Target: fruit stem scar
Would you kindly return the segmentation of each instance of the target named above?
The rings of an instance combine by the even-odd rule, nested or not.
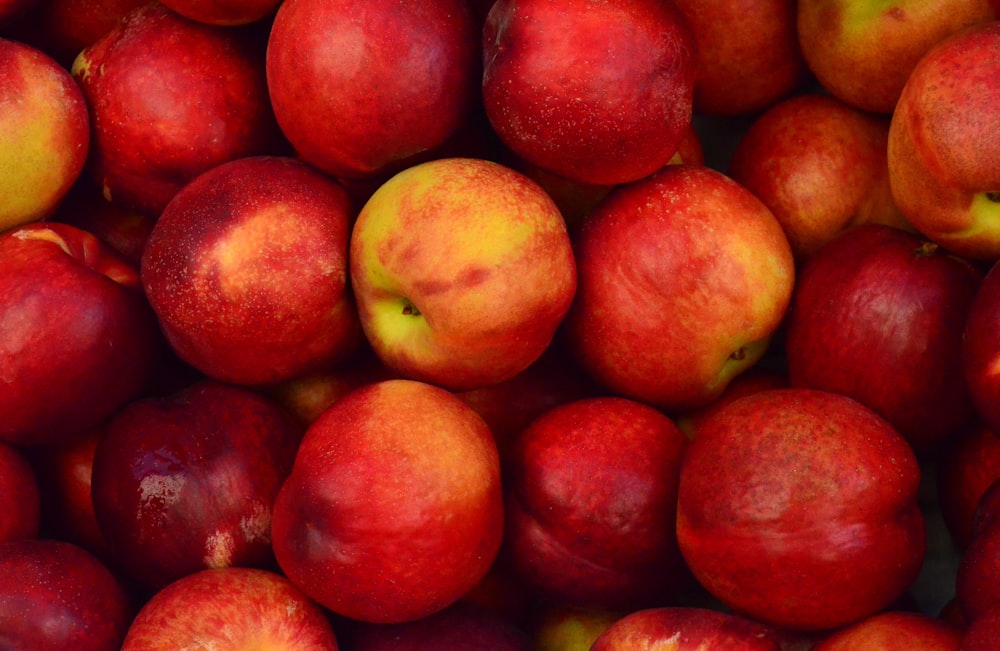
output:
[[[403,300],[402,314],[409,316],[419,316],[421,313],[417,307],[409,300],[404,298]]]

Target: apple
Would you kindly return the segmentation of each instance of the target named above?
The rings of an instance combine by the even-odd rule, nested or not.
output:
[[[508,167],[485,159],[445,158],[418,164],[398,173],[378,188],[359,213],[352,231],[350,247],[350,276],[363,330],[375,353],[388,367],[407,378],[436,384],[455,391],[470,390],[507,380],[528,367],[545,351],[568,310],[576,289],[576,266],[566,224],[552,200],[537,183]]]
[[[591,651],[657,651],[663,649],[675,649],[679,651],[700,651],[704,649],[739,649],[743,651],[781,651],[779,643],[768,627],[737,614],[699,607],[666,606],[635,611],[617,620],[599,636],[591,647]]]
[[[908,224],[893,201],[890,189],[886,154],[889,126],[888,118],[863,112],[827,94],[814,92],[792,96],[774,104],[752,122],[735,144],[727,174],[751,191],[769,207],[783,227],[798,261],[803,261],[836,235],[851,227],[866,223],[876,223],[908,228]]]
[[[114,566],[146,588],[158,589],[183,576],[203,569],[236,566],[275,568],[270,535],[273,500],[291,468],[302,431],[276,404],[251,390],[206,379],[170,396],[139,399],[122,408],[110,421],[95,450],[92,464],[91,487],[94,511]]]
[[[694,84],[693,106],[695,113],[717,116],[736,116],[753,114],[803,89],[809,79],[809,72],[800,49],[796,25],[797,13],[795,0],[675,0],[674,4],[687,16],[696,41],[696,76]]]
[[[83,94],[68,72],[50,55],[32,46],[7,38],[0,38],[0,143],[0,192],[4,197],[0,210],[0,232],[49,217],[83,171],[88,156],[90,131],[88,107]]]
[[[814,645],[811,651],[855,651],[861,649],[877,649],[881,651],[912,651],[917,648],[923,651],[957,651],[962,639],[962,630],[924,613],[891,610],[887,610],[836,630]]]
[[[966,619],[971,622],[976,620],[994,606],[1000,606],[1000,480],[995,480],[983,494],[977,506],[972,534],[969,544],[963,551],[956,573],[955,584],[955,595],[962,612]]]
[[[580,283],[566,322],[567,339],[582,368],[612,393],[649,403],[674,414],[703,406],[721,394],[730,380],[756,363],[764,355],[790,301],[794,279],[794,262],[788,241],[773,214],[747,189],[710,167],[670,166],[640,181],[617,188],[596,208],[578,232],[574,247]]]
[[[143,293],[136,269],[90,233],[66,224],[40,222],[13,229],[0,235],[0,344],[0,430],[0,440],[20,445],[53,445],[81,439],[117,410],[144,390],[155,369],[163,344],[156,320]]]
[[[487,426],[477,413],[443,388],[417,381],[396,378],[359,387],[332,405],[306,430],[289,477],[284,481],[273,507],[272,542],[279,566],[293,583],[332,612],[357,620],[388,624],[421,619],[452,605],[481,580],[492,564],[500,547],[504,517],[498,453]]]
[[[231,26],[247,24],[262,20],[272,15],[280,4],[282,0],[163,0],[162,4],[177,13],[193,20],[214,25]]]
[[[381,623],[361,622],[351,632],[349,648],[353,651],[464,651],[534,651],[527,633],[517,626],[492,612],[466,603],[459,602],[442,610],[417,620],[397,623]]]
[[[965,380],[961,358],[966,319],[981,282],[981,273],[967,261],[952,255],[920,236],[887,226],[867,224],[846,231],[817,251],[800,270],[786,324],[785,351],[790,385],[841,393],[861,402],[889,421],[922,457],[963,433],[976,416]]]
[[[929,238],[958,255],[974,259],[993,260],[1000,256],[1000,227],[996,216],[1000,210],[1000,175],[995,162],[1000,153],[1000,144],[992,136],[1000,127],[1000,118],[995,109],[1000,93],[1000,21],[991,21],[962,31],[939,42],[921,58],[908,77],[891,119],[887,152],[891,192],[898,207],[910,223]]]
[[[887,607],[915,582],[925,557],[928,540],[918,498],[921,471],[910,445],[889,423],[858,402],[840,394],[810,389],[788,388],[760,392],[732,402],[704,421],[688,447],[681,465],[677,512],[677,533],[680,549],[696,580],[729,609],[776,627],[810,631],[829,629],[850,624]]]
[[[196,177],[176,194],[157,219],[144,250],[141,265],[142,284],[169,343],[181,359],[214,379],[247,386],[284,381],[345,359],[361,342],[361,330],[349,285],[347,253],[353,215],[349,196],[342,186],[304,163],[288,157],[258,156],[226,162]]]
[[[590,184],[611,185],[635,181],[654,172],[670,162],[691,120],[695,71],[695,41],[684,15],[670,3],[653,0],[636,0],[626,4],[584,0],[498,0],[491,8],[484,25],[482,95],[487,117],[502,142],[522,159],[565,178]]]
[[[804,58],[822,86],[838,98],[864,111],[889,114],[893,111],[908,77],[921,57],[941,40],[967,27],[993,20],[998,17],[998,6],[994,0],[947,0],[928,3],[918,0],[893,0],[875,3],[858,0],[815,0],[797,3],[796,29]]]
[[[335,176],[370,178],[388,170],[395,172],[436,149],[461,127],[473,109],[480,68],[476,24],[464,0],[430,0],[402,5],[395,0],[286,0],[280,4],[268,40],[266,62],[268,88],[275,115],[285,136],[302,159]]]
[[[0,443],[0,543],[16,540],[32,539],[38,536],[41,516],[41,502],[37,475],[27,456],[20,448],[4,443]]]
[[[971,541],[976,510],[983,495],[990,485],[1000,478],[1000,438],[992,430],[977,422],[964,435],[957,437],[953,444],[939,456],[935,465],[937,470],[936,493],[937,503],[943,520],[952,540],[959,550],[964,550]]]
[[[253,568],[230,567],[202,570],[181,578],[162,588],[143,604],[128,628],[121,651],[175,651],[179,649],[223,651],[244,651],[250,649],[284,649],[300,651],[338,651],[338,640],[325,612],[283,576],[275,572]]]
[[[1000,321],[1000,270],[995,262],[990,264],[969,310],[964,328],[961,356],[965,379],[978,415],[984,424],[995,433],[1000,431],[1000,377],[995,370],[1000,358],[1000,338],[997,331],[997,325]]]
[[[120,582],[104,564],[87,551],[69,542],[47,539],[0,542],[0,647],[7,649],[30,649],[34,651],[119,651],[134,610],[131,600]]]
[[[577,400],[552,408],[535,419],[516,439],[506,486],[506,524],[503,550],[513,569],[540,599],[581,606],[619,610],[635,609],[677,598],[688,585],[688,576],[678,550],[675,523],[679,470],[687,439],[673,421],[658,410],[635,401],[616,397],[596,397]]]
[[[92,139],[86,174],[101,187],[106,199],[156,217],[183,185],[214,166],[239,158],[284,151],[283,142],[269,104],[261,40],[251,31],[204,24],[183,17],[155,2],[132,10],[105,35],[79,52],[70,69],[83,91],[90,109]]]
[[[994,651],[1000,643],[1000,606],[996,606],[989,609],[974,621],[970,622],[964,633],[959,651]]]

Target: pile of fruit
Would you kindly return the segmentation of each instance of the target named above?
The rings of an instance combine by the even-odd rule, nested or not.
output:
[[[0,648],[23,650],[354,650],[623,651],[667,649],[976,651],[1000,646],[1000,259],[1000,6],[993,0],[756,0],[0,0]]]

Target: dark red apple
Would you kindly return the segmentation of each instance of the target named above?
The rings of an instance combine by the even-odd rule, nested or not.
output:
[[[817,252],[800,270],[787,321],[785,349],[791,385],[840,393],[860,401],[890,422],[920,454],[928,453],[964,431],[975,415],[961,364],[963,330],[970,307],[979,287],[981,275],[970,263],[909,232],[880,225],[867,225],[848,230]]]
[[[952,538],[959,550],[966,549],[972,537],[975,512],[984,493],[1000,476],[1000,438],[990,429],[978,423],[966,434],[958,438],[952,447],[939,457],[937,464],[937,500],[943,520]]]
[[[444,144],[464,123],[474,106],[480,67],[476,25],[465,0],[425,0],[400,4],[395,0],[284,0],[277,11],[267,46],[267,80],[274,112],[284,134],[302,159],[333,175],[347,177],[369,177],[400,168]]]
[[[856,401],[839,394],[809,389],[788,388],[759,392],[732,402],[701,423],[682,460],[678,499],[677,533],[680,549],[697,581],[730,609],[778,627],[802,630],[830,629],[857,621],[888,606],[915,582],[925,557],[927,537],[918,498],[921,471],[910,445],[887,421]]]
[[[87,172],[101,187],[108,200],[157,216],[181,187],[198,175],[222,163],[246,156],[276,153],[284,149],[269,103],[264,64],[264,45],[254,32],[204,24],[183,17],[158,3],[150,3],[129,12],[112,30],[80,52],[72,64],[72,73],[83,89],[91,114],[92,149]]]
[[[169,343],[180,358],[208,376],[225,382],[256,385],[279,382],[343,361],[361,343],[362,333],[348,279],[348,242],[353,214],[349,195],[341,185],[302,162],[286,157],[263,156],[238,159],[218,166],[198,176],[177,193],[157,219],[142,256],[141,273],[144,288]]]
[[[482,95],[487,116],[503,143],[526,161],[571,180],[600,185],[612,185],[639,180],[669,163],[691,121],[695,72],[695,39],[683,14],[670,3],[653,0],[612,3],[595,0],[499,0],[493,4],[484,24]]]
[[[633,612],[617,620],[598,637],[591,647],[591,651],[654,651],[669,649],[679,651],[725,650],[756,651],[781,651],[781,647],[773,633],[764,625],[736,614],[698,607],[658,607]]]
[[[687,586],[687,576],[677,546],[675,522],[679,470],[687,439],[671,419],[659,411],[636,401],[615,397],[595,397],[570,402],[548,410],[532,422],[515,441],[506,493],[504,552],[516,573],[543,599],[583,606],[625,610],[650,606],[678,596]]]
[[[0,543],[14,540],[33,539],[38,535],[41,515],[41,503],[38,483],[35,472],[28,458],[20,448],[4,443],[0,443]]]
[[[483,578],[499,550],[504,522],[498,452],[483,418],[453,394],[433,385],[410,380],[386,380],[358,388],[333,404],[307,429],[292,470],[275,501],[272,529],[273,546],[280,567],[296,586],[330,610],[351,619],[381,623],[396,623],[424,618],[455,603]]]
[[[360,623],[352,632],[348,648],[352,651],[443,651],[534,651],[530,639],[525,631],[493,612],[465,603],[459,602],[441,611],[414,621],[391,624]]]
[[[49,651],[119,651],[133,612],[133,606],[121,583],[102,562],[88,552],[68,542],[46,539],[0,542],[0,648],[14,650]]]
[[[0,440],[23,445],[66,444],[84,437],[118,409],[145,390],[164,344],[154,316],[142,291],[137,270],[97,237],[68,224],[39,222],[0,234],[0,349]]]
[[[154,589],[200,569],[236,566],[274,567],[270,533],[273,500],[290,469],[302,431],[273,401],[247,389],[205,379],[172,396],[147,398],[130,403],[112,418],[94,453],[91,481],[94,511],[113,563],[140,584]]]

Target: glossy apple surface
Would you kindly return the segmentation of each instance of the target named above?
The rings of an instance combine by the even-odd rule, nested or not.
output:
[[[473,109],[480,70],[477,31],[467,3],[461,0],[432,0],[405,4],[405,10],[394,0],[366,1],[363,12],[355,1],[345,0],[287,0],[280,5],[268,38],[266,71],[271,101],[280,127],[301,158],[336,177],[363,178],[398,169],[444,144],[462,125]]]
[[[122,585],[102,562],[85,550],[67,542],[46,539],[0,542],[0,646],[6,649],[30,649],[34,651],[118,651],[133,613],[133,607]]]
[[[206,569],[181,578],[155,593],[141,608],[130,624],[121,651],[175,651],[179,649],[195,649],[207,651],[245,651],[252,649],[311,651],[338,651],[338,641],[325,612],[279,573],[259,569],[231,567],[222,569]]]
[[[273,567],[270,532],[273,501],[292,464],[302,431],[276,404],[250,390],[206,379],[170,396],[148,398],[131,402],[111,419],[94,452],[91,481],[93,507],[112,562],[143,586],[156,589],[200,569],[236,566]]]
[[[777,651],[781,649],[776,637],[763,625],[738,615],[710,609],[694,607],[658,607],[633,612],[619,619],[600,635],[591,647],[591,651],[657,651],[661,649],[675,649],[679,651],[700,651],[704,649],[739,649],[743,651]]]
[[[363,386],[337,401],[309,427],[298,451],[292,472],[281,488],[274,506],[272,529],[273,548],[282,571],[305,593],[334,612],[353,619],[378,623],[398,623],[426,617],[456,602],[487,573],[499,549],[504,521],[498,452],[484,420],[450,392],[429,384],[408,380],[389,380]]]
[[[4,199],[0,207],[0,232],[51,216],[72,185],[82,173],[89,151],[90,132],[88,107],[83,94],[66,69],[44,51],[8,38],[0,38],[0,187]]]
[[[177,191],[196,176],[224,162],[252,155],[274,153],[283,147],[269,101],[264,66],[264,47],[252,32],[200,23],[183,17],[157,3],[144,5],[128,13],[113,29],[80,52],[73,62],[72,72],[86,96],[91,118],[92,145],[86,173],[101,187],[107,199],[157,217]]]
[[[1000,95],[1000,21],[991,21],[955,34],[938,43],[921,58],[908,77],[891,119],[887,152],[891,190],[897,206],[916,229],[954,253],[974,259],[992,260],[1000,256],[1000,193],[1000,175],[995,162],[1000,153],[1000,144],[992,136],[1000,127],[1000,115],[994,110]]]
[[[677,547],[675,524],[679,468],[687,439],[672,420],[659,411],[636,401],[615,397],[594,397],[566,403],[548,410],[529,424],[515,440],[508,476],[504,551],[512,567],[540,598],[560,603],[620,610],[644,607],[677,597],[687,586],[687,577]]]
[[[608,185],[635,181],[665,166],[673,155],[692,116],[692,99],[695,70],[695,42],[684,16],[672,4],[649,0],[636,0],[625,5],[587,0],[500,0],[494,3],[484,25],[482,47],[483,61],[482,98],[489,121],[506,146],[527,161],[566,178],[587,183]],[[611,83],[616,91],[607,92]]]
[[[508,167],[484,159],[446,158],[415,165],[393,176],[372,195],[355,220],[350,243],[350,275],[363,330],[374,351],[386,365],[408,378],[438,384],[453,390],[470,390],[506,380],[528,367],[546,350],[568,309],[576,288],[576,267],[566,225],[552,199],[532,180]]]
[[[85,436],[121,406],[141,393],[150,379],[164,344],[154,316],[143,293],[136,269],[93,235],[72,226],[52,222],[25,225],[0,235],[0,338],[0,411],[0,441],[29,445],[67,443]]]
[[[883,419],[853,399],[824,391],[790,388],[760,392],[734,401],[703,422],[683,458],[679,483],[677,534],[681,551],[697,581],[731,609],[775,626],[800,630],[821,630],[846,625],[887,607],[915,581],[928,549],[923,517],[917,498],[921,470],[907,441]]]
[[[965,260],[951,255],[923,237],[886,226],[864,225],[846,231],[815,253],[801,268],[788,317],[785,350],[791,385],[841,393],[861,402],[889,421],[920,454],[929,453],[962,434],[976,416],[962,367],[963,332],[969,311],[980,285],[981,273]]]
[[[31,539],[38,536],[41,514],[41,505],[39,488],[36,473],[26,455],[20,448],[4,443],[0,443],[0,543],[15,540]]]
[[[889,610],[871,616],[834,632],[827,636],[812,647],[812,651],[855,651],[861,649],[878,649],[882,651],[911,651],[916,648],[925,651],[957,651],[962,638],[962,630],[927,614],[902,611]]]
[[[652,404],[671,412],[692,409],[717,398],[731,379],[753,365],[763,356],[788,307],[794,281],[794,262],[788,241],[773,214],[749,191],[710,167],[670,166],[643,180],[620,188],[601,203],[583,225],[574,243],[580,284],[566,323],[569,343],[583,369],[613,393]]]
[[[283,381],[343,361],[361,342],[361,330],[349,284],[347,254],[353,211],[345,188],[300,161],[284,157],[249,157],[225,163],[203,173],[179,191],[157,219],[143,253],[141,271],[144,288],[168,341],[181,359],[215,379],[238,384],[257,385]]]

